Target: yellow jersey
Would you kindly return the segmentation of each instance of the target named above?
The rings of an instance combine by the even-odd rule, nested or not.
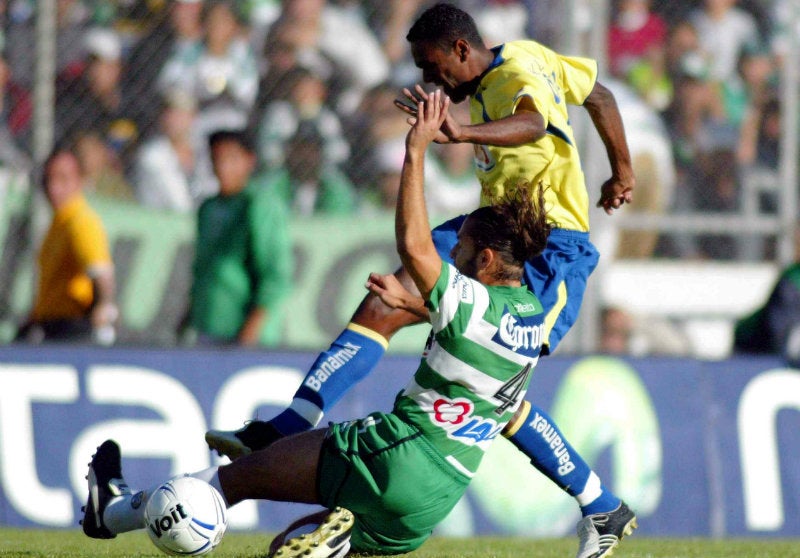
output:
[[[470,98],[470,115],[472,124],[491,122],[513,115],[522,98],[529,97],[545,120],[546,135],[537,141],[514,147],[475,145],[476,172],[481,185],[481,205],[489,205],[522,182],[534,185],[542,183],[549,218],[554,227],[587,232],[589,228],[589,204],[585,181],[568,114],[567,104],[581,105],[592,90],[597,79],[597,63],[592,59],[563,56],[534,41],[513,41],[494,48],[495,59]]]
[[[87,316],[94,299],[93,285],[89,272],[93,269],[112,264],[106,234],[100,219],[82,195],[77,195],[56,211],[40,250],[38,258],[39,272],[37,294],[32,315],[33,321],[44,321],[62,319],[74,319]]]

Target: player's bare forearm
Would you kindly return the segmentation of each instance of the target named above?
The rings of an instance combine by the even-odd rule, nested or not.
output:
[[[439,129],[447,114],[450,101],[437,90],[428,97],[428,101],[419,101],[416,121],[406,137],[406,152],[401,174],[400,187],[397,204],[395,223],[396,242],[400,259],[423,297],[427,298],[436,283],[441,272],[441,260],[433,244],[424,196],[424,164],[425,152],[438,133]]]
[[[462,124],[457,121],[448,113],[440,128],[440,133],[433,139],[438,143],[467,143],[505,147],[512,147],[534,142],[544,136],[546,132],[544,119],[537,109],[532,99],[525,97],[520,100],[515,114],[495,121],[477,124]],[[433,92],[426,92],[420,85],[416,85],[413,92],[407,88],[402,89],[405,99],[399,99],[395,101],[395,105],[411,117],[408,121],[413,127],[417,117],[416,104],[420,101],[427,101]]]
[[[635,185],[635,179],[622,119],[615,98],[609,89],[597,82],[584,104],[600,137],[604,144],[612,171],[612,177],[602,185],[600,199],[596,206],[602,207],[610,214],[625,203],[630,203]]]
[[[531,111],[522,111],[508,117],[495,121],[478,124],[461,126],[459,138],[452,138],[456,142],[505,147],[513,147],[537,141],[545,135],[544,119],[540,113]]]
[[[366,288],[372,293],[379,297],[384,304],[391,308],[404,310],[413,314],[426,321],[430,321],[430,316],[422,297],[408,291],[400,282],[394,274],[388,274],[384,275],[375,273],[371,273],[366,283]]]

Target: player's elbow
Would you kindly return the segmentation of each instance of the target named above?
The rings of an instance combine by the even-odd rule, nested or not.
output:
[[[589,110],[601,110],[605,107],[616,103],[614,96],[610,89],[609,89],[599,82],[596,82],[592,90],[585,100],[584,103],[584,107]]]
[[[432,243],[419,240],[403,239],[398,239],[397,248],[401,261],[406,269],[410,270],[418,268],[430,257],[431,253],[435,253],[435,248]]]

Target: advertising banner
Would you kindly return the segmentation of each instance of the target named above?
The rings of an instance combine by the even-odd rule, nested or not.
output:
[[[712,362],[683,359],[624,359],[596,356],[580,358],[543,357],[535,372],[527,398],[547,410],[573,446],[607,484],[639,514],[641,532],[653,536],[800,536],[800,372],[769,358],[741,358]],[[0,347],[0,525],[76,528],[86,493],[86,466],[96,446],[109,437],[121,443],[125,477],[133,488],[146,488],[178,473],[196,471],[221,461],[207,449],[202,436],[208,428],[235,429],[252,417],[269,418],[288,402],[317,354],[310,353],[63,347]],[[572,531],[580,513],[576,502],[536,471],[508,441],[497,439],[465,497],[440,529],[444,535],[509,534],[524,536],[562,536]],[[387,410],[417,366],[417,357],[388,356],[371,375],[352,389],[325,420],[343,420],[360,417],[373,410]],[[312,508],[293,504],[247,502],[233,509],[232,528],[276,531]],[[550,443],[567,468],[572,455],[564,454],[562,441],[555,435]],[[547,417],[531,416],[544,433],[549,432]],[[316,381],[324,381],[336,368],[318,372]]]

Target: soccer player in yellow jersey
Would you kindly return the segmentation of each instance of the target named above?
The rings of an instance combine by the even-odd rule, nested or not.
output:
[[[605,145],[613,176],[603,184],[598,204],[609,213],[631,199],[634,179],[622,122],[612,93],[598,81],[595,61],[563,56],[533,41],[515,41],[490,49],[485,46],[470,15],[450,4],[437,4],[423,13],[407,33],[414,60],[423,73],[423,81],[440,86],[454,103],[470,99],[471,123],[463,125],[448,115],[436,141],[474,143],[483,205],[491,204],[519,184],[541,184],[545,189],[547,213],[553,227],[544,253],[525,262],[525,281],[547,309],[547,339],[542,354],[552,352],[577,317],[588,276],[597,264],[598,254],[588,237],[588,194],[567,112],[567,104],[582,105],[588,112]],[[289,408],[268,422],[254,421],[238,432],[209,431],[206,438],[211,447],[234,458],[267,445],[277,437],[313,427],[350,386],[369,373],[383,353],[391,336],[403,326],[419,322],[424,311],[413,313],[386,307],[375,295],[366,296],[348,326],[313,365]],[[580,543],[577,558],[601,558],[610,554],[623,536],[631,533],[636,526],[635,513],[605,487],[543,410],[526,401],[518,413],[517,428],[504,434],[530,458],[535,467],[578,500],[584,517],[577,526]],[[432,234],[440,255],[446,259],[456,240],[463,216],[436,227]],[[409,113],[412,123],[420,98],[427,102],[430,97],[419,85],[414,92],[405,91],[413,106],[398,105]],[[396,276],[411,291],[414,286],[402,268]]]

